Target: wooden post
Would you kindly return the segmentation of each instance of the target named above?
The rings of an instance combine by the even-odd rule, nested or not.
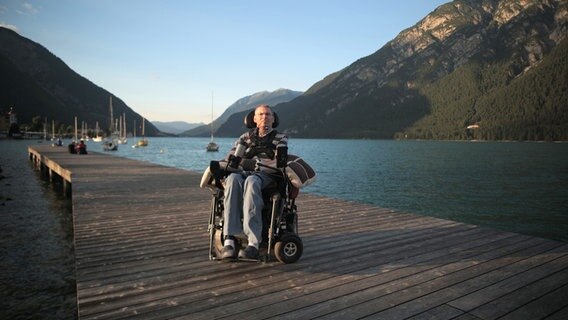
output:
[[[71,197],[71,183],[66,180],[67,179],[62,179],[63,191],[63,195],[68,198]]]

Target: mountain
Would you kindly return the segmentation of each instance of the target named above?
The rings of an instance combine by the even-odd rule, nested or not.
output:
[[[182,121],[163,122],[155,121],[151,121],[161,132],[173,134],[179,134],[185,131],[193,129],[205,125],[204,123],[189,123]]]
[[[525,140],[568,140],[568,0],[456,0],[439,7],[413,26],[403,31],[373,54],[361,58],[342,69],[332,73],[313,85],[304,93],[276,101],[262,95],[279,93],[259,93],[239,100],[213,123],[217,136],[237,136],[243,131],[242,116],[260,102],[272,104],[280,116],[282,130],[294,137],[322,138],[452,139]],[[22,37],[9,29],[0,29],[0,109],[15,107],[20,122],[32,123],[35,115],[71,125],[75,116],[91,125],[97,120],[102,128],[109,127],[108,100],[113,95],[71,70],[65,63],[38,44]],[[129,121],[142,119],[119,98],[113,96],[115,117],[124,113]],[[202,126],[182,133],[188,136],[206,136],[210,134],[210,126]],[[162,134],[154,125],[147,123],[146,135]]]
[[[70,125],[74,124],[74,117],[78,118],[79,123],[85,121],[93,128],[97,120],[101,128],[110,128],[109,101],[112,95],[113,111],[115,119],[126,113],[127,127],[135,120],[140,125],[142,117],[125,104],[121,99],[78,74],[66,65],[62,60],[55,56],[44,47],[19,35],[15,32],[6,28],[0,27],[0,75],[0,108],[7,112],[11,106],[17,113],[19,123],[32,123],[34,117],[47,117],[48,121],[54,120],[58,123]],[[149,122],[145,124],[145,135],[150,136],[161,135],[160,131]]]
[[[273,106],[283,102],[287,102],[301,95],[302,92],[285,89],[278,89],[272,92],[266,91],[262,91],[240,99],[228,107],[218,118],[213,121],[213,127],[218,128],[234,114],[244,111],[249,111],[259,104],[266,104]],[[179,134],[182,136],[209,136],[211,133],[211,126],[208,124]]]
[[[457,0],[441,6],[411,27],[403,31],[377,51],[324,78],[299,97],[275,107],[281,118],[281,130],[295,137],[336,138],[488,139],[493,140],[568,140],[568,46],[567,42],[568,0]],[[229,119],[218,129],[219,135],[238,136],[242,131],[242,115],[235,115],[235,120]]]

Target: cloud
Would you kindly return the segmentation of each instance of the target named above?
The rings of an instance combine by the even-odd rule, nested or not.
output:
[[[38,13],[39,11],[39,10],[35,8],[32,4],[28,3],[23,3],[20,8],[16,9],[16,11],[18,14],[25,15],[34,15]]]
[[[0,22],[0,27],[3,27],[19,33],[19,31],[17,27],[13,25],[5,23],[6,22]]]

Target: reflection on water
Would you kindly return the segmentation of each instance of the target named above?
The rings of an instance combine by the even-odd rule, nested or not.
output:
[[[0,307],[3,319],[76,319],[76,290],[73,242],[71,201],[58,194],[51,185],[40,179],[39,175],[26,160],[29,141],[0,141],[0,164],[4,178],[0,180],[0,207],[2,212],[0,222],[0,259],[1,263],[0,288],[3,296],[0,300]]]

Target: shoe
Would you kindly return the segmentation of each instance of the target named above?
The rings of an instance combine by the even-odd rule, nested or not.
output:
[[[234,260],[238,257],[237,256],[235,249],[232,246],[228,245],[227,245],[223,247],[221,251],[221,260],[232,261],[230,260]]]
[[[253,246],[247,246],[243,251],[242,248],[239,252],[239,259],[246,260],[258,260],[259,256],[259,252],[258,249]]]

